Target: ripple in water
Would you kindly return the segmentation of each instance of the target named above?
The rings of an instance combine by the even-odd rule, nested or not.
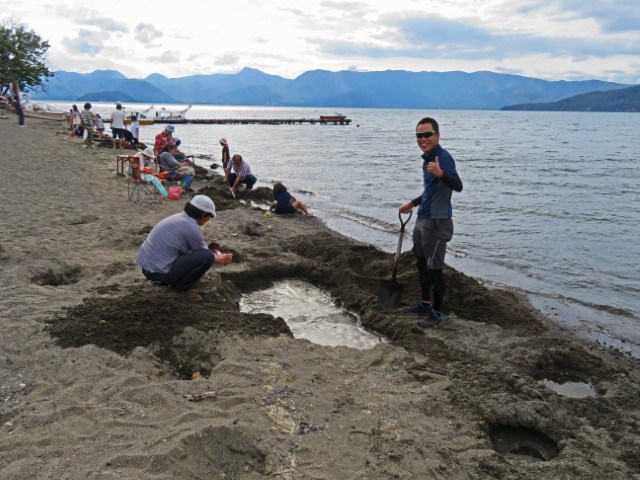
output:
[[[247,313],[267,313],[284,319],[292,332],[295,338],[303,338],[320,345],[331,346],[345,346],[358,349],[367,349],[372,348],[383,341],[381,337],[366,331],[359,323],[357,316],[335,306],[329,294],[307,282],[295,279],[287,279],[276,282],[269,288],[248,293],[242,296],[240,303],[240,311]]]

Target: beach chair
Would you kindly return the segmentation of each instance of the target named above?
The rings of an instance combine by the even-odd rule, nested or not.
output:
[[[128,157],[129,168],[127,169],[128,177],[128,200],[137,203],[143,200],[148,200],[155,202],[162,203],[164,198],[168,196],[168,193],[164,186],[166,174],[161,173],[159,174],[153,173],[153,167],[144,167],[140,165],[140,158],[130,154]]]

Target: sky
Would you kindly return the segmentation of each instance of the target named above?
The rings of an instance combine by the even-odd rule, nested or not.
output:
[[[245,67],[256,68],[266,73],[292,79],[307,71],[316,69],[366,71],[398,70],[417,71],[488,71],[521,75],[548,80],[582,80],[595,79],[627,84],[640,84],[640,0],[378,0],[341,2],[332,0],[177,0],[111,0],[102,3],[61,0],[0,0],[0,22],[21,24],[51,44],[46,59],[49,69],[85,73],[97,70],[116,70],[130,78],[144,78],[156,72],[171,78],[202,74],[236,73]]]

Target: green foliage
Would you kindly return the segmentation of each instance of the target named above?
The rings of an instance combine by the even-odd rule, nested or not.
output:
[[[16,25],[11,21],[3,21],[0,25],[0,94],[4,95],[9,91],[11,82],[17,81],[21,89],[32,88],[41,85],[45,79],[54,75],[45,64],[44,56],[50,45],[33,31],[27,31],[23,25]]]

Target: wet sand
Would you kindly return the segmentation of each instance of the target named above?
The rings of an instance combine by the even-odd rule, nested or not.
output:
[[[115,151],[107,148],[86,149],[58,123],[28,119],[26,129],[0,111],[0,141],[5,178],[0,233],[0,479],[176,479],[225,478],[332,479],[603,479],[640,478],[640,379],[637,360],[591,344],[550,322],[513,292],[487,288],[458,271],[447,270],[447,318],[438,328],[426,331],[416,326],[415,319],[378,307],[377,294],[380,281],[391,273],[393,256],[330,231],[318,220],[301,215],[264,217],[261,210],[245,206],[240,199],[266,203],[271,197],[265,187],[231,198],[218,178],[207,178],[202,171],[194,187],[213,198],[220,215],[204,227],[205,237],[234,252],[236,261],[228,267],[215,266],[197,286],[205,301],[191,304],[146,281],[134,264],[135,252],[155,222],[182,209],[185,201],[127,202],[127,179],[116,176]],[[365,327],[391,340],[370,350],[320,346],[293,338],[283,319],[239,312],[240,294],[281,278],[300,278],[329,290],[347,309],[358,312]],[[564,376],[592,385],[597,397],[572,398],[555,393],[540,381]],[[403,300],[410,305],[418,296],[418,284],[412,254],[402,255],[398,280],[405,285]],[[198,402],[192,396],[212,392]]]

